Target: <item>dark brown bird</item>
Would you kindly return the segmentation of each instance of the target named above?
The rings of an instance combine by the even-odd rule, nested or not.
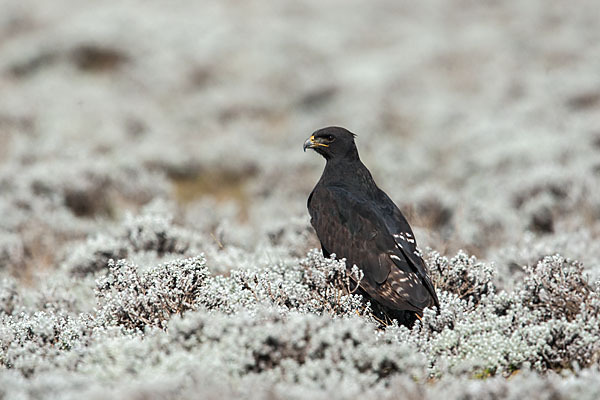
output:
[[[342,127],[328,127],[316,131],[304,144],[304,150],[311,148],[327,160],[322,176],[308,198],[307,204],[312,224],[320,241],[324,256],[328,257],[333,253],[339,258],[345,258],[348,270],[355,264],[365,273],[360,285],[362,292],[383,307],[385,313],[405,324],[413,323],[416,315],[420,317],[425,307],[439,306],[439,301],[423,260],[419,254],[415,237],[406,219],[391,199],[375,183],[369,171],[361,161],[354,141],[355,135]]]

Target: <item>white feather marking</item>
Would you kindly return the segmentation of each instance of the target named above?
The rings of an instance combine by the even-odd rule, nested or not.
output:
[[[396,238],[398,238],[402,240],[406,240],[403,234],[394,234],[396,235],[392,235]]]

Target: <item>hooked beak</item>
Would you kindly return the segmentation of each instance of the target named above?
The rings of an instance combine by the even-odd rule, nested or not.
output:
[[[313,134],[311,137],[304,142],[303,148],[304,152],[305,152],[307,148],[309,148],[313,149],[320,146],[323,147],[330,147],[328,146],[330,145],[319,142],[317,138],[316,140]]]

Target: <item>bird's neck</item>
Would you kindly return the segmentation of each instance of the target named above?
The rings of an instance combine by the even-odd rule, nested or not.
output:
[[[321,182],[326,185],[343,186],[352,182],[362,181],[362,185],[361,186],[369,191],[373,191],[377,188],[373,179],[369,171],[358,157],[354,159],[345,158],[341,159],[331,159],[327,160],[323,174],[321,178]]]

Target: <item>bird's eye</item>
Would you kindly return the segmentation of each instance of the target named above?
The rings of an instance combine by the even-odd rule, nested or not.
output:
[[[335,137],[332,135],[328,135],[326,138],[327,140],[331,142],[334,141]]]

